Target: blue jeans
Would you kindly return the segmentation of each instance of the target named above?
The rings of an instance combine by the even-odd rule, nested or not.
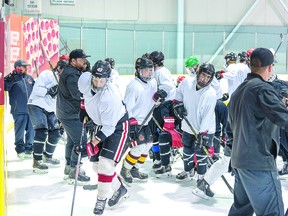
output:
[[[59,119],[62,124],[63,124],[65,131],[67,135],[67,141],[65,149],[65,154],[66,164],[72,166],[70,167],[75,167],[77,163],[78,157],[78,156],[75,152],[75,147],[80,145],[85,146],[87,145],[87,135],[85,131],[83,138],[81,134],[82,132],[82,126],[83,126],[79,119]]]
[[[264,171],[240,169],[235,169],[234,198],[234,202],[231,207],[228,216],[252,216],[255,211],[256,216],[284,216],[284,206],[282,196],[281,184],[278,175],[277,171]]]
[[[15,144],[15,149],[17,153],[21,153],[27,151],[32,151],[33,147],[33,143],[35,134],[33,127],[28,114],[12,114],[14,121]],[[24,134],[25,136],[25,142],[24,139]]]

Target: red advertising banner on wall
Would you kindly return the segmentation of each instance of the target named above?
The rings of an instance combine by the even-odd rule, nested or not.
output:
[[[36,77],[36,68],[40,72],[46,69],[50,69],[48,61],[50,61],[52,65],[56,65],[58,60],[59,28],[58,21],[54,20],[43,19],[39,19],[32,17],[16,15],[17,14],[11,14],[6,20],[10,27],[7,39],[10,46],[9,71],[13,70],[14,66],[14,62],[19,59],[23,59],[24,60],[31,65],[30,71],[28,67],[28,73],[34,77]]]
[[[5,48],[4,44],[5,32],[5,23],[2,21],[0,21],[0,105],[4,105],[4,72],[4,52]]]

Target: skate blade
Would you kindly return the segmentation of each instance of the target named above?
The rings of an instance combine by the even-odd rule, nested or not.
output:
[[[167,178],[168,178],[172,177],[172,173],[170,172],[165,172],[167,173],[160,174],[156,174],[156,178],[164,178],[162,177]]]
[[[144,183],[148,181],[148,178],[146,179],[133,178],[133,183],[134,181],[140,183]]]
[[[208,200],[212,198],[208,196],[207,196],[204,192],[198,189],[194,189],[192,192],[193,194],[203,199],[204,199]]]
[[[87,184],[88,185],[84,185],[83,188],[85,190],[95,190],[99,187],[98,186],[97,184],[93,185]]]
[[[176,182],[179,183],[191,181],[193,180],[193,177],[187,177],[189,178],[181,179],[177,179],[176,177]]]
[[[119,200],[114,206],[110,206],[108,205],[111,210],[112,210],[123,204],[129,197],[130,196],[128,192],[123,196],[119,199]]]
[[[48,173],[48,169],[44,170],[37,169],[33,169],[33,173],[38,174],[47,174]]]
[[[85,181],[87,182],[79,181],[78,179],[77,184],[77,186],[82,186],[86,185],[90,183],[90,181]],[[75,179],[67,179],[68,184],[70,185],[74,185],[75,183]]]
[[[61,164],[53,165],[54,164],[44,163],[50,168],[57,168],[61,167]]]

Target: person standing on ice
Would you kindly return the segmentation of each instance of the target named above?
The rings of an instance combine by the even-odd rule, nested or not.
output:
[[[122,183],[117,175],[115,170],[116,166],[120,161],[128,147],[129,125],[129,121],[128,114],[123,103],[118,89],[116,85],[112,84],[109,80],[111,73],[111,68],[109,63],[105,61],[99,60],[94,65],[91,72],[86,72],[81,75],[78,82],[79,90],[83,93],[85,109],[89,116],[98,127],[99,128],[92,140],[93,146],[95,153],[98,151],[97,146],[102,142],[102,147],[99,152],[98,173],[98,189],[97,200],[93,212],[97,215],[102,215],[104,212],[107,200],[108,198],[108,206],[113,208],[119,205],[129,197],[128,191]]]

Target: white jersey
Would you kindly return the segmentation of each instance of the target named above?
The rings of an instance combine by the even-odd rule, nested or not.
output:
[[[207,132],[211,134],[215,133],[215,111],[214,111],[216,104],[217,99],[215,89],[210,85],[205,87],[197,91],[196,90],[196,79],[192,77],[187,77],[182,81],[177,89],[176,96],[176,100],[184,102],[184,106],[187,111],[187,118],[190,123],[196,132],[196,133]],[[193,134],[187,123],[183,119],[182,124],[182,130],[190,134]]]
[[[35,82],[33,89],[28,101],[28,104],[35,105],[42,108],[48,112],[56,112],[56,98],[57,97],[53,98],[47,93],[48,89],[58,84],[54,76],[52,71],[48,70],[43,70],[39,75],[39,76]]]
[[[231,64],[227,67],[226,71],[223,75],[228,81],[228,92],[231,97],[232,94],[245,79],[246,78],[248,73],[250,73],[250,69],[246,64],[240,63],[236,63],[238,64]]]
[[[150,80],[149,82],[145,83],[142,81],[137,77],[135,77],[128,85],[126,89],[124,100],[129,116],[129,118],[135,118],[138,122],[139,125],[141,125],[143,121],[155,103],[153,99],[153,95],[157,90],[157,84],[155,79]],[[147,125],[149,121],[152,117],[152,114],[149,120],[144,124]]]
[[[113,69],[111,70],[111,74],[109,80],[109,81],[114,84],[120,89],[119,74],[117,70]]]
[[[123,117],[126,112],[125,107],[122,102],[120,94],[118,89],[115,85],[110,82],[107,82],[103,89],[92,92],[92,74],[89,72],[84,72],[80,77],[78,81],[78,86],[79,90],[83,95],[85,108],[87,113],[94,123],[102,127],[101,131],[103,132],[106,137],[110,136],[115,130],[115,128],[119,120]]]
[[[171,100],[175,99],[176,92],[176,88],[175,83],[170,71],[165,67],[163,66],[164,67],[159,67],[155,69],[155,76],[154,76],[157,83],[158,89],[161,89],[166,91],[168,95],[167,96],[165,99],[166,100]]]

